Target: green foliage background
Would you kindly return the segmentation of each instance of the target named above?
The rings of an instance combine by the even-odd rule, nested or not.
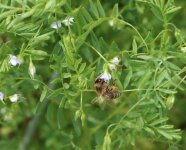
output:
[[[0,0],[0,33],[1,39],[0,44],[0,91],[5,94],[4,103],[0,102],[0,146],[2,150],[21,149],[19,150],[60,149],[80,149],[84,150],[93,149],[99,150],[130,149],[150,150],[163,149],[177,150],[186,148],[186,137],[185,132],[186,122],[185,118],[186,62],[186,54],[183,50],[185,45],[186,24],[185,19],[186,13],[184,0],[153,0],[104,0],[100,1],[72,0]],[[98,75],[104,73],[104,68],[115,55],[122,61],[116,71],[109,72],[116,81],[117,87],[122,94],[117,103],[109,100],[104,107],[90,103],[95,99],[99,99],[95,93],[94,82]],[[15,55],[24,60],[22,65],[12,67],[9,63],[9,54]],[[29,77],[28,70],[31,59],[37,71],[34,79]],[[10,103],[9,96],[16,93],[21,95],[17,103]],[[63,20],[69,16],[74,18],[74,23],[68,27],[63,24]],[[54,29],[49,26],[58,20],[62,21],[62,27]],[[114,22],[113,26],[109,26],[109,21]]]

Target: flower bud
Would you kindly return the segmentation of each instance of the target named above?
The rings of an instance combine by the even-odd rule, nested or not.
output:
[[[166,105],[168,110],[170,110],[172,107],[174,103],[175,99],[174,95],[172,95],[168,97],[166,101]]]
[[[36,69],[34,65],[33,64],[31,57],[30,59],[29,67],[28,71],[31,78],[31,79],[35,79],[34,78],[36,72]]]

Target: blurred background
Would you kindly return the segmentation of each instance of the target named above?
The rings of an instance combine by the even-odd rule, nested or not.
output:
[[[37,86],[34,82],[27,80],[22,84],[17,78],[16,82],[12,74],[16,73],[11,70],[5,78],[1,72],[0,81],[6,80],[6,87],[2,87],[5,89],[11,88],[18,89],[23,92],[22,102],[13,105],[9,103],[4,104],[0,102],[0,150],[12,150],[20,148],[21,143],[28,140],[23,138],[28,129],[32,125],[28,124],[33,120],[34,115],[43,108],[43,115],[39,119],[36,117],[37,126],[34,130],[31,140],[28,147],[29,150],[54,149],[54,150],[65,149],[81,149],[76,145],[82,145],[88,141],[89,141],[93,150],[96,143],[101,143],[105,134],[105,128],[102,128],[98,131],[97,136],[95,141],[90,142],[86,132],[81,135],[78,135],[80,129],[76,126],[82,122],[74,122],[74,113],[65,109],[59,109],[59,102],[55,101],[47,103],[47,108],[42,106],[39,102],[41,90],[35,90],[32,86]],[[154,17],[154,15],[150,9],[146,4],[138,2],[136,4],[135,0],[101,0],[101,3],[107,15],[111,14],[113,6],[117,3],[123,19],[130,23],[137,28],[144,38],[150,31],[150,33],[152,38],[160,32],[163,28],[162,23]],[[175,102],[173,108],[168,112],[169,122],[182,131],[182,139],[178,144],[178,148],[173,146],[169,149],[174,150],[186,150],[186,86],[184,91],[179,91],[175,96]],[[103,23],[100,27],[95,29],[95,32],[98,37],[102,36],[106,41],[107,43],[111,44],[114,40],[118,45],[119,49],[125,50],[132,49],[131,42],[133,38],[134,31],[129,28],[122,30],[118,30],[110,27],[107,23]],[[186,15],[186,0],[175,0],[175,6],[181,6],[181,9],[179,10],[171,16],[171,22],[177,27],[185,40],[186,30],[186,23],[185,19]],[[136,139],[136,144],[128,147],[128,149],[135,150],[164,150],[169,148],[166,142],[149,140],[140,136]],[[36,62],[38,74],[40,74],[40,78],[44,83],[48,83],[49,78],[52,73],[51,69],[49,68],[50,64],[47,60]],[[96,106],[89,106],[86,109],[90,116],[99,116],[99,121],[94,118],[88,118],[99,125],[101,119],[104,119],[110,110],[103,110]],[[0,30],[1,42],[2,44],[6,39],[6,35],[8,34],[10,40],[14,40],[14,45],[16,45],[16,39],[13,34],[4,33],[4,30]],[[71,2],[74,8],[79,7],[80,5],[88,7],[89,3],[85,0],[81,0],[77,1],[73,0]],[[48,40],[48,45],[44,46],[47,49],[54,49],[54,39],[60,39],[56,32],[55,38],[53,36],[49,42]],[[87,93],[87,101],[91,101],[96,95],[95,93]],[[172,32],[170,39],[171,39],[172,43],[177,42]],[[93,111],[88,112],[89,107],[93,107]],[[93,81],[91,81],[90,88],[93,89]],[[77,134],[74,137],[74,129]],[[25,73],[18,69],[21,73],[21,74]],[[62,118],[60,123],[58,118]],[[182,64],[186,65],[186,62]]]

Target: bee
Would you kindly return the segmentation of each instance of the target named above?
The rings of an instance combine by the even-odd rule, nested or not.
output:
[[[97,80],[96,78],[95,84],[96,92],[97,94],[102,96],[105,100],[110,100],[115,99],[119,97],[120,97],[121,93],[120,92],[116,90],[116,86],[114,81],[112,84],[113,85],[109,85],[104,79],[98,78]]]
[[[115,82],[113,82],[111,86],[107,86],[105,91],[102,95],[106,100],[110,100],[115,99],[119,97],[120,97],[121,93],[120,92],[116,90]]]

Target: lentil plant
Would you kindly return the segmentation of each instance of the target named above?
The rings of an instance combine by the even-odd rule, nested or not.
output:
[[[186,87],[186,55],[185,30],[181,29],[184,24],[184,14],[183,10],[184,2],[171,0],[117,0],[113,1],[59,0],[0,0],[0,103],[0,146],[2,150],[17,149],[21,150],[60,149],[67,150],[72,149],[81,150],[110,150],[139,149],[144,150],[168,149],[173,150],[182,149],[186,146],[184,130],[180,130],[179,122],[183,122],[184,118],[179,120],[179,115],[175,116],[182,107],[173,105],[180,100],[184,100]],[[103,79],[106,85],[103,89],[109,88],[100,94],[96,94],[95,79]],[[104,92],[112,92],[116,87],[117,95],[109,94]]]

